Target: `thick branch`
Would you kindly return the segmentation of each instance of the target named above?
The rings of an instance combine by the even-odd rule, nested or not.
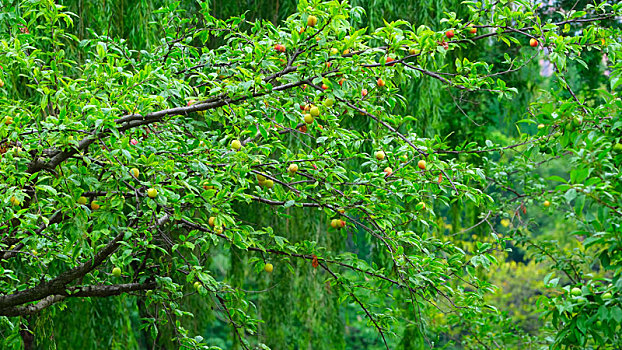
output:
[[[119,295],[125,293],[134,291],[156,289],[156,281],[151,281],[144,283],[133,283],[113,285],[93,285],[78,287],[72,287],[65,290],[58,294],[50,295],[44,298],[35,304],[5,308],[0,310],[0,316],[6,316],[10,317],[30,315],[38,312],[58,302],[70,297],[105,297]]]

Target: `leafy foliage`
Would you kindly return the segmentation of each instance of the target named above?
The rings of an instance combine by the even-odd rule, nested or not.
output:
[[[556,12],[528,2],[462,2],[454,13],[438,1],[426,8],[430,18],[379,20],[378,7],[334,1],[300,1],[294,14],[270,18],[261,11],[220,18],[237,7],[216,10],[207,2],[143,2],[126,23],[123,8],[109,11],[68,2],[66,7],[44,0],[4,5],[0,14],[1,117],[0,246],[0,327],[2,348],[41,346],[119,347],[222,348],[399,348],[615,348],[621,346],[622,296],[620,241],[622,217],[619,77],[622,73],[619,25],[612,20],[622,13],[622,4],[592,4]],[[88,324],[91,332],[56,341],[67,312],[78,314],[76,324]],[[416,4],[386,5],[387,14],[400,14]],[[100,343],[99,336],[121,327],[129,331]],[[105,314],[107,322],[93,322],[89,312]],[[538,231],[556,224],[555,235]],[[111,29],[105,26],[116,17],[121,22]],[[282,12],[294,6],[285,0]]]

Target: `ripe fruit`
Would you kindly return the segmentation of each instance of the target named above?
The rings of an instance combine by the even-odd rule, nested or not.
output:
[[[326,84],[322,84],[321,88],[324,90],[327,90],[329,88]]]
[[[572,296],[580,296],[582,293],[581,289],[577,287],[573,287],[575,288],[572,288],[570,293],[571,293]]]
[[[83,196],[82,196],[78,198],[77,203],[81,205],[86,205],[87,201],[87,198]]]
[[[242,145],[240,141],[236,139],[231,142],[231,148],[237,151],[238,150],[242,147]]]
[[[455,35],[453,30],[448,30],[445,34],[448,39],[452,39],[454,36]]]
[[[332,220],[331,221],[330,226],[333,228],[337,228],[340,224],[338,219],[334,219]]]
[[[309,113],[310,111],[311,116],[315,117],[319,116],[320,112],[318,107],[314,106],[312,108],[311,106]]]
[[[298,165],[293,163],[288,166],[288,172],[292,173],[296,173],[298,170]]]
[[[346,226],[346,222],[343,220],[338,220],[338,224],[339,228],[342,228]]]
[[[607,300],[612,298],[612,294],[608,292],[607,292],[603,294],[602,297],[603,300]]]
[[[265,187],[270,188],[272,188],[274,185],[274,181],[270,179],[266,179],[264,183]]]
[[[273,271],[273,265],[270,263],[266,263],[264,267],[264,271],[270,273]]]
[[[121,269],[118,267],[114,267],[112,270],[112,275],[115,277],[120,277],[121,275]]]
[[[421,160],[418,162],[418,166],[421,170],[425,170],[426,168],[426,164],[425,160]]]
[[[139,143],[138,142],[136,139],[131,139],[130,142],[131,145],[135,145]]]
[[[350,54],[350,50],[349,49],[345,49],[343,52],[343,55],[347,55]]]
[[[308,17],[307,24],[309,27],[313,27],[316,26],[317,22],[318,22],[318,18],[316,16],[312,15],[311,15]]]
[[[477,32],[477,28],[475,27],[471,27],[473,26],[469,27],[469,33],[472,34],[476,34]]]
[[[222,226],[218,226],[214,228],[214,232],[217,234],[222,234],[223,230]]]
[[[361,94],[364,98],[368,93],[368,90],[366,89],[362,89]]]
[[[380,87],[383,87],[387,84],[382,80],[384,79],[379,78],[377,81],[377,85]]]
[[[375,152],[375,155],[376,159],[381,160],[379,161],[384,160],[386,155],[384,151],[379,151]]]
[[[392,58],[393,57],[388,56],[385,61],[385,64],[391,66],[395,64],[394,62],[396,60]]]
[[[387,176],[388,176],[392,175],[393,171],[392,168],[388,167],[387,166],[384,170],[384,171],[386,175]]]
[[[326,67],[329,68],[331,67],[332,63],[330,62],[326,62]]]
[[[140,173],[138,169],[136,168],[132,168],[131,170],[130,168],[130,173],[134,178],[138,178]]]
[[[303,125],[299,127],[298,130],[303,133],[305,133],[309,130],[308,129],[306,125]]]
[[[155,198],[156,197],[158,192],[157,189],[153,188],[149,188],[147,191],[147,195],[151,198]]]
[[[409,54],[411,55],[415,55],[419,53],[419,51],[418,50],[414,48],[410,48],[409,50]]]
[[[613,146],[613,150],[618,153],[621,153],[622,151],[622,143],[618,143]]]
[[[204,190],[213,190],[215,187],[212,185],[204,184],[206,185],[203,185]]]
[[[215,226],[215,222],[216,218],[214,217],[210,217],[208,221],[209,226],[213,227]]]
[[[13,123],[13,118],[10,116],[6,116],[4,119],[4,121],[5,125],[9,125]]]
[[[343,86],[343,82],[347,81],[345,80],[347,79],[343,78],[339,80],[338,84],[341,86]]]
[[[201,288],[203,287],[201,283],[199,281],[195,281],[197,282],[194,282],[194,287],[197,291]]]
[[[277,52],[281,52],[281,53],[286,51],[286,49],[284,45],[280,44],[276,44],[274,47],[274,48]]]
[[[4,82],[0,79],[0,88],[4,86]]]
[[[333,98],[328,98],[323,102],[324,106],[329,108],[333,106],[335,101]]]
[[[546,200],[545,200],[543,204],[545,208],[546,207],[548,208],[550,205],[551,204],[550,201]]]
[[[531,47],[537,47],[538,45],[538,41],[536,39],[532,38],[531,38],[529,43]]]
[[[96,201],[92,201],[91,204],[91,209],[93,210],[97,210],[101,207],[100,206]]]
[[[312,115],[310,114],[305,114],[304,118],[304,122],[308,124],[309,124],[313,123],[314,119]]]
[[[13,195],[10,199],[11,204],[15,206],[19,206],[20,205],[20,201],[15,197]]]

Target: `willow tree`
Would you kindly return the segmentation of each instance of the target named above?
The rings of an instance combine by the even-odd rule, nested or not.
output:
[[[222,20],[212,17],[208,5],[202,2],[199,14],[190,18],[173,4],[159,11],[160,40],[146,50],[134,51],[121,39],[94,33],[81,40],[69,33],[76,17],[51,1],[31,1],[3,9],[0,47],[2,124],[0,128],[1,161],[0,304],[4,348],[30,347],[39,335],[31,317],[45,310],[68,310],[72,301],[128,295],[139,311],[148,346],[173,341],[176,347],[209,348],[215,344],[187,326],[187,316],[205,313],[186,300],[199,300],[232,328],[228,345],[248,349],[273,345],[246,285],[266,286],[265,281],[298,269],[316,278],[304,295],[332,295],[324,300],[332,314],[306,316],[314,331],[322,331],[320,319],[353,309],[376,336],[365,347],[420,349],[445,342],[440,334],[453,333],[464,348],[525,347],[524,341],[484,298],[495,288],[479,274],[494,264],[510,239],[532,248],[554,268],[545,280],[548,290],[540,305],[554,332],[529,340],[533,344],[550,343],[551,347],[620,346],[621,296],[620,226],[622,222],[620,164],[620,32],[604,24],[621,13],[622,5],[605,3],[561,13],[559,19],[542,21],[535,4],[464,2],[464,17],[448,12],[437,29],[396,20],[373,30],[351,26],[362,10],[342,2],[299,1],[298,10],[278,27],[267,21],[249,21],[243,16]],[[396,112],[409,110],[398,86],[409,79],[438,81],[442,93],[458,90],[464,99],[510,99],[518,92],[503,79],[540,59],[549,61],[555,78],[519,121],[519,142],[509,144],[424,136],[411,125],[427,116]],[[535,242],[523,232],[529,224],[526,207],[535,202],[565,212],[579,227],[584,249],[564,253],[556,245]],[[568,67],[595,50],[606,54],[610,85],[593,92],[601,100],[587,104],[569,83]],[[482,214],[473,228],[482,226],[491,236],[464,249],[445,234],[436,213],[466,205],[476,206]],[[462,58],[446,62],[447,54],[460,48],[490,50],[496,41],[521,47],[517,54],[494,63]],[[537,169],[555,158],[573,166],[567,177],[540,178]],[[281,226],[301,223],[289,218],[294,211],[308,219],[294,239],[281,236]],[[218,267],[213,258],[224,251],[237,258],[231,266]],[[511,220],[515,230],[502,237],[495,228],[497,220]],[[362,234],[372,257],[353,249]],[[288,311],[306,302],[291,297],[280,307]],[[77,47],[81,61],[66,55],[65,47]],[[430,316],[432,307],[446,316],[438,323]],[[609,272],[591,275],[595,262]],[[513,154],[509,160],[497,163],[497,154]],[[207,47],[215,40],[226,43],[215,50]],[[480,156],[478,164],[468,163],[466,156]],[[288,322],[270,314],[270,322]],[[316,347],[313,333],[304,338]],[[538,127],[520,129],[524,122]]]

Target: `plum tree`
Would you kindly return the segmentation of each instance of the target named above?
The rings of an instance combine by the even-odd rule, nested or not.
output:
[[[363,11],[347,2],[300,0],[297,11],[279,24],[240,16],[225,20],[216,18],[206,1],[190,16],[179,1],[156,12],[160,38],[139,49],[110,32],[75,35],[72,12],[44,1],[16,2],[15,11],[0,28],[0,66],[11,90],[0,91],[4,123],[0,125],[0,196],[6,205],[0,208],[0,315],[5,323],[0,348],[14,348],[27,336],[32,315],[76,307],[72,300],[124,295],[137,311],[140,328],[175,340],[180,348],[208,348],[215,345],[182,322],[197,298],[210,305],[211,319],[230,326],[232,343],[243,348],[265,348],[261,303],[247,286],[268,287],[265,280],[279,280],[275,288],[309,280],[305,298],[334,308],[337,319],[353,323],[380,348],[406,347],[408,338],[448,349],[450,340],[472,349],[528,344],[590,348],[619,347],[619,277],[622,273],[618,227],[622,226],[619,141],[621,66],[616,19],[622,14],[622,3],[598,2],[567,11],[544,12],[540,3],[518,2],[507,8],[496,2],[464,2],[456,12],[439,13],[442,25],[387,21],[377,27],[359,26]],[[539,314],[547,324],[538,335],[518,333],[491,300],[495,290],[486,274],[507,259],[510,245],[550,269],[538,300]],[[570,250],[532,232],[558,209],[577,239]],[[594,89],[580,88],[573,74],[587,67],[600,72]],[[450,104],[410,105],[405,95],[428,96]],[[555,204],[555,211],[526,210],[545,199]],[[273,271],[272,263],[284,266],[268,279],[243,272]],[[529,89],[519,83],[517,75],[537,76]],[[507,118],[494,125],[486,113],[495,110]],[[27,35],[18,30],[22,23],[37,23]],[[510,99],[519,100],[520,108],[504,108]],[[186,294],[190,282],[202,292]],[[512,45],[527,41],[538,50]],[[602,327],[584,328],[598,318]],[[551,66],[551,73],[540,68],[541,61]],[[328,315],[314,315],[315,325]],[[282,310],[301,306],[281,303]],[[440,126],[453,123],[451,132]],[[596,274],[593,264],[606,273]]]

